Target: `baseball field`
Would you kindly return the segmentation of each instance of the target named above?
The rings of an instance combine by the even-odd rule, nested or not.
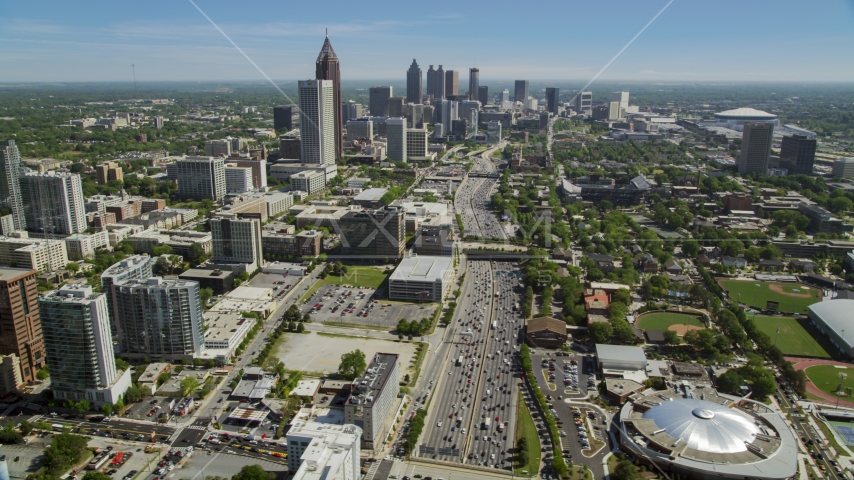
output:
[[[654,312],[652,313],[642,314],[638,320],[637,327],[642,330],[675,330],[680,336],[693,329],[704,329],[705,327],[698,316],[672,312]]]
[[[753,280],[720,280],[719,282],[724,289],[728,291],[732,299],[758,309],[766,309],[768,301],[778,302],[777,311],[788,313],[806,313],[809,305],[820,301],[821,290],[795,283],[762,282]]]

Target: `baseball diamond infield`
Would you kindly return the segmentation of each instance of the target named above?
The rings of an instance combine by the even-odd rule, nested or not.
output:
[[[680,336],[684,336],[689,330],[701,330],[705,328],[699,316],[695,315],[675,312],[650,312],[642,314],[638,319],[636,325],[639,329],[646,330],[671,330],[676,332]]]

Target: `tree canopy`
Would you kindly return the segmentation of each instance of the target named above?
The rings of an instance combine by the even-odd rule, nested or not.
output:
[[[349,380],[353,380],[363,373],[367,367],[366,358],[365,354],[360,350],[359,349],[346,353],[342,355],[338,370],[339,375]]]

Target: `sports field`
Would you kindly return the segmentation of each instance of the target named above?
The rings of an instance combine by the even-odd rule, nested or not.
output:
[[[829,395],[836,396],[837,387],[841,384],[844,389],[850,389],[854,390],[854,368],[840,368],[834,365],[817,365],[806,368],[805,372],[810,381],[818,388]],[[841,398],[850,400],[852,395],[842,395]],[[845,374],[847,378],[841,379],[840,374]]]
[[[667,330],[674,325],[686,325],[696,327],[701,329],[705,327],[698,316],[679,313],[665,312],[655,312],[657,313],[644,314],[638,321],[637,327],[642,330]],[[681,329],[676,331],[681,334],[684,334]]]
[[[791,313],[806,313],[809,305],[820,301],[820,290],[795,283],[785,283],[763,282],[752,280],[747,281],[731,280],[720,280],[721,286],[728,291],[732,299],[759,309],[766,309],[768,301],[780,302],[777,311]]]
[[[804,356],[822,358],[832,358],[810,332],[813,327],[809,326],[805,320],[802,324],[797,319],[790,317],[756,315],[752,317],[757,328],[769,336],[773,342],[776,338],[777,346],[785,355]],[[780,329],[779,336],[777,332],[778,326]]]

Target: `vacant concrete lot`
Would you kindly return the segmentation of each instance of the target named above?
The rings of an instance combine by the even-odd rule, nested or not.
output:
[[[313,332],[309,334],[295,335],[285,335],[277,355],[284,363],[288,369],[298,370],[315,373],[329,374],[337,371],[342,354],[358,349],[365,353],[367,362],[378,352],[389,353],[396,353],[400,355],[401,377],[414,357],[416,348],[415,343],[410,343],[351,336],[328,334],[320,334]]]
[[[284,479],[287,475],[287,466],[281,463],[259,459],[242,455],[233,455],[221,453],[216,455],[200,451],[195,453],[177,469],[173,470],[167,477],[171,480],[195,479],[208,478],[213,475],[225,478],[230,478],[239,472],[242,467],[249,465],[260,465],[265,471],[274,473],[277,479]]]
[[[424,317],[431,319],[437,305],[432,303],[414,304],[379,300],[376,304],[370,300],[376,291],[372,289],[346,288],[335,285],[323,285],[300,308],[301,312],[310,314],[314,322],[327,323],[342,323],[392,329],[396,327],[400,319],[405,318],[410,321],[415,320],[419,321]],[[344,298],[342,304],[336,303],[340,295],[351,292],[352,296]],[[317,311],[311,312],[315,305],[324,304]],[[356,298],[360,291],[364,293],[365,298],[361,299]],[[343,310],[354,310],[347,313]],[[354,307],[348,307],[352,303]]]

